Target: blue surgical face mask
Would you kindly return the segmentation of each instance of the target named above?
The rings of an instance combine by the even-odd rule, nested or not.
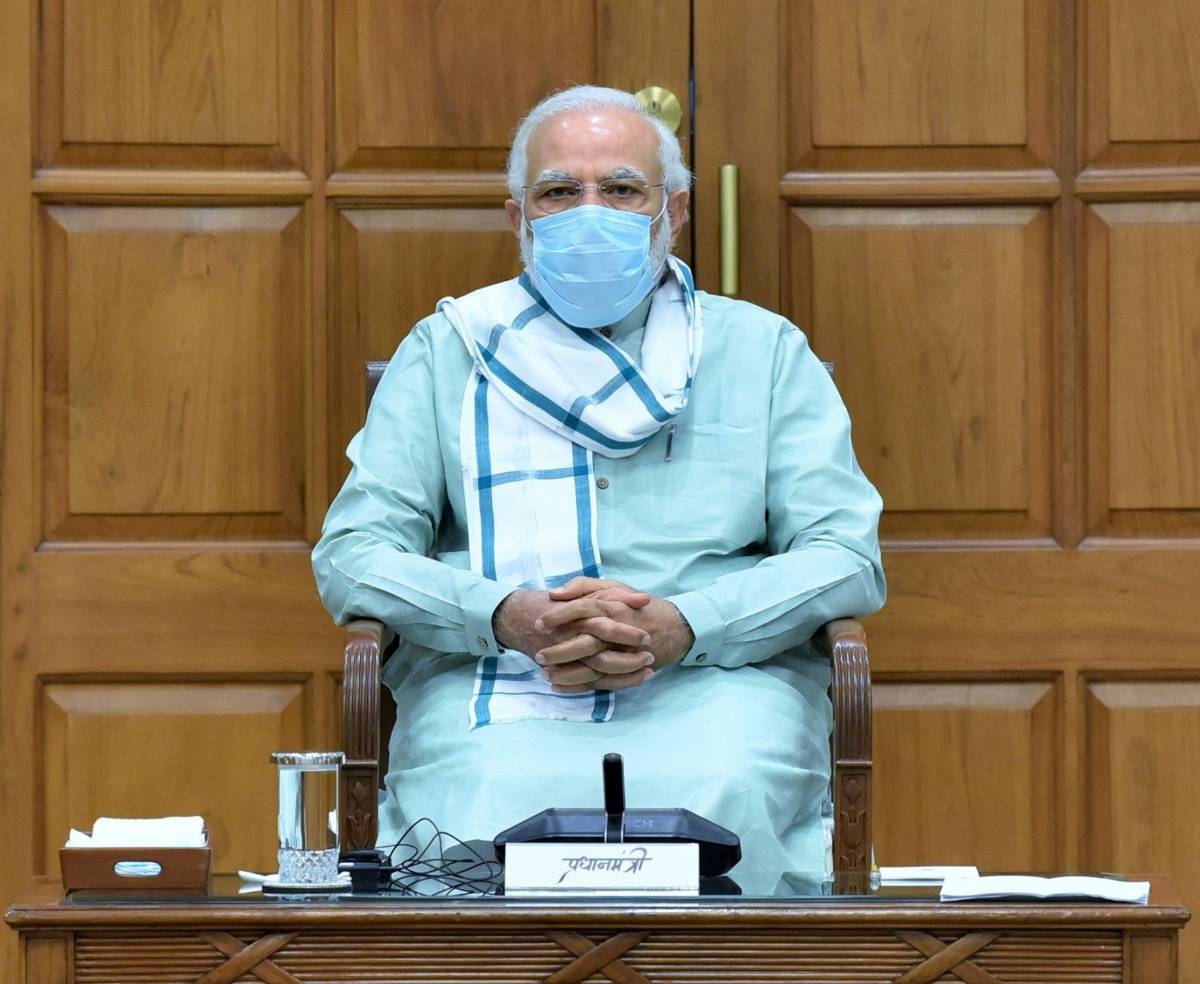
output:
[[[634,309],[652,289],[654,274],[650,264],[651,224],[666,212],[664,207],[655,218],[641,213],[623,211],[598,205],[583,205],[529,222],[533,235],[533,279],[538,289],[559,320],[576,327],[593,328],[614,324]]]

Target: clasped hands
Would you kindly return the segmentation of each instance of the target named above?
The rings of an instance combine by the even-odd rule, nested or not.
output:
[[[613,580],[580,577],[552,591],[518,589],[503,600],[493,618],[496,640],[505,648],[519,650],[537,660],[555,692],[574,693],[596,690],[618,690],[640,685],[657,670],[681,660],[695,642],[692,630],[677,608],[668,601]]]

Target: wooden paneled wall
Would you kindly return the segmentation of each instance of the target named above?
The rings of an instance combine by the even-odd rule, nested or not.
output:
[[[507,193],[502,171],[512,125],[545,93],[574,82],[596,81],[635,90],[655,82],[687,97],[689,69],[689,3],[649,2],[306,0],[0,0],[0,117],[6,137],[0,149],[0,277],[3,489],[1,671],[4,739],[1,902],[34,873],[54,873],[65,832],[102,815],[205,814],[213,837],[217,869],[273,869],[275,792],[271,750],[338,745],[339,639],[316,597],[307,557],[330,499],[345,474],[344,448],[364,416],[362,363],[391,356],[405,332],[441,298],[510,277],[518,270],[517,253],[501,207]],[[1,937],[0,979],[15,978],[15,949]]]
[[[717,171],[724,162],[741,166],[741,295],[791,316],[837,369],[863,465],[885,494],[889,608],[869,625],[876,672],[878,852],[881,863],[968,862],[992,867],[1154,870],[1171,874],[1200,908],[1200,846],[1191,773],[1200,727],[1200,329],[1200,0],[442,0],[0,0],[0,466],[0,728],[4,737],[1,898],[35,872],[52,872],[61,837],[101,813],[204,812],[223,868],[272,864],[272,749],[335,743],[339,663],[335,635],[313,591],[307,553],[345,468],[342,450],[362,417],[361,363],[386,356],[438,298],[512,275],[518,260],[501,211],[505,149],[511,124],[545,91],[575,81],[665,86],[685,99],[694,63],[694,255],[701,286],[717,286]],[[1200,982],[1200,930],[1184,934],[1185,980]]]
[[[736,5],[696,0],[697,258],[702,272],[717,264],[717,215],[706,209],[721,163],[739,164],[742,183],[741,275],[745,296],[790,313],[822,357],[836,361],[860,460],[884,494],[890,603],[869,626],[876,684],[877,852],[881,864],[956,862],[998,868],[1165,871],[1200,908],[1200,839],[1192,774],[1200,716],[1200,527],[1200,166],[1200,3],[1190,0],[752,0]],[[1188,930],[1183,945],[1184,980],[1200,982],[1200,931]]]

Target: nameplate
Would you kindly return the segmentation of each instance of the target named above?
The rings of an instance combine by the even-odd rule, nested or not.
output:
[[[690,896],[698,894],[699,880],[698,844],[596,843],[509,843],[505,853],[505,895],[510,896],[584,895],[630,895]]]

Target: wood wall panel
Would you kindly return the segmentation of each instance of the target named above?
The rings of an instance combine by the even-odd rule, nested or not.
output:
[[[1195,400],[1196,382],[1200,377],[1200,334],[1195,315],[1200,306],[1200,203],[1096,204],[1087,217],[1088,334],[1091,471],[1091,523],[1095,533],[1134,535],[1149,532],[1195,535],[1200,532],[1200,404]]]
[[[989,550],[970,543],[955,549],[894,549],[884,552],[890,590],[886,607],[868,623],[873,667],[887,675],[917,672],[939,676],[963,672],[1059,672],[1074,669],[1111,672],[1134,666],[1178,673],[1195,666],[1200,626],[1200,607],[1194,602],[1200,578],[1200,552],[1187,542],[1158,541],[1102,550],[1097,545],[1068,551],[1049,544],[1035,549],[999,543]]]
[[[838,385],[854,420],[855,447],[863,468],[881,490],[887,509],[884,530],[893,535],[949,536],[1044,535],[1049,531],[1050,475],[1048,421],[1048,295],[1049,223],[1046,211],[1033,207],[844,209],[794,208],[789,231],[793,320],[808,332],[815,352],[839,366]]]
[[[1121,679],[1091,681],[1086,684],[1084,730],[1078,740],[1086,751],[1082,809],[1085,820],[1082,863],[1086,870],[1167,872],[1194,914],[1200,906],[1200,832],[1195,820],[1200,810],[1200,789],[1194,779],[1200,769],[1200,681],[1193,679]],[[1185,971],[1182,981],[1200,980],[1200,935],[1190,929],[1181,935],[1180,965]]]
[[[97,816],[204,815],[214,850],[214,871],[276,870],[277,773],[268,756],[274,751],[295,750],[307,746],[305,685],[302,681],[163,679],[129,682],[85,678],[45,684],[41,695],[39,771],[35,784],[42,797],[41,853],[35,864],[39,874],[57,872],[57,853],[70,827],[86,830]]]
[[[1110,13],[1109,43],[1111,82],[1108,93],[1111,139],[1120,142],[1177,141],[1200,141],[1200,80],[1195,69],[1200,57],[1200,6],[1179,0],[1109,0],[1096,5]]]
[[[361,423],[361,361],[390,355],[404,333],[446,293],[463,293],[516,272],[516,251],[501,208],[506,192],[501,171],[511,128],[537,98],[556,86],[595,80],[635,91],[653,83],[675,91],[689,112],[691,0],[498,0],[494,3],[357,0],[118,0],[0,0],[0,173],[0,311],[0,434],[0,592],[0,719],[7,741],[1,780],[7,853],[0,869],[0,902],[12,897],[36,868],[48,869],[69,822],[87,823],[100,810],[122,814],[200,809],[216,818],[219,866],[273,864],[274,787],[257,788],[268,751],[294,742],[337,744],[339,636],[316,596],[308,558],[350,434]],[[60,774],[69,758],[72,776],[93,773],[112,796],[69,817],[70,793]],[[15,939],[0,937],[0,980],[15,977]],[[145,707],[108,702],[123,689],[146,696]],[[222,768],[238,806],[220,804]],[[201,784],[185,766],[195,760],[207,770]],[[255,844],[242,846],[243,819]]]
[[[875,766],[874,809],[876,855],[879,864],[972,864],[995,870],[1052,870],[1058,863],[1059,741],[1058,720],[1061,697],[1055,684],[1048,681],[908,681],[878,678],[873,685]]]
[[[307,343],[303,212],[296,206],[163,208],[52,206],[46,210],[44,315],[46,380],[45,536],[54,539],[252,535],[300,538],[303,534],[303,358]]]
[[[80,0],[45,0],[41,25],[41,164],[46,165],[84,165],[220,167],[300,167],[305,159],[302,70],[307,30],[306,5],[292,0],[124,0],[115,4],[97,4]]]
[[[670,0],[631,7],[627,0],[503,0],[483,5],[472,0],[446,0],[436,5],[417,0],[338,0],[334,7],[330,48],[333,57],[334,99],[330,154],[330,170],[430,170],[414,177],[417,184],[435,177],[436,171],[483,172],[494,180],[502,172],[513,126],[544,94],[587,81],[635,90],[654,83],[674,91],[687,110],[690,51],[690,5],[688,0]],[[520,50],[537,51],[537,58],[521,57]],[[680,133],[687,134],[689,121],[685,117]]]
[[[943,168],[1052,166],[1054,155],[1054,43],[1060,29],[1053,0],[806,0],[782,6],[782,43],[792,73],[784,109],[789,137],[789,167],[802,171],[827,168],[872,170],[932,165]]]
[[[39,587],[36,626],[40,672],[63,675],[104,668],[121,673],[268,672],[341,668],[340,635],[316,595],[307,547],[302,544],[285,549],[252,550],[234,543],[209,548],[169,545],[147,549],[100,549],[94,545],[39,550],[34,561]]]
[[[0,346],[0,642],[0,773],[0,904],[7,904],[26,883],[31,872],[30,845],[41,834],[35,826],[31,785],[31,693],[21,686],[22,672],[33,650],[33,622],[36,609],[36,587],[31,560],[37,537],[34,529],[37,495],[34,425],[36,399],[33,318],[35,286],[34,261],[35,201],[29,186],[36,124],[31,112],[35,84],[29,43],[35,19],[33,5],[23,0],[0,0],[0,183]],[[26,966],[47,980],[63,979],[68,971],[64,936],[25,947]],[[18,948],[14,932],[0,933],[0,980],[19,981]]]
[[[358,58],[358,135],[362,148],[506,148],[513,121],[561,79],[595,77],[595,4],[586,0],[531,0],[485,5],[469,0],[448,0],[436,6],[421,2],[396,4],[385,0],[359,0],[354,21]],[[519,28],[523,44],[540,53],[537,58],[510,57],[506,71],[489,74],[486,100],[478,99],[478,89],[465,81],[472,69],[490,66],[496,40]],[[457,25],[453,32],[437,29],[448,21]],[[429,39],[432,43],[409,45],[410,38]],[[439,94],[437,102],[428,98],[431,89]],[[408,57],[395,58],[398,50],[406,50]]]
[[[983,0],[932,3],[924,0],[812,0],[813,80],[813,141],[816,146],[869,147],[959,145],[1022,145],[1026,138],[1025,75],[1025,0]]]
[[[486,208],[344,208],[335,217],[336,280],[333,291],[336,307],[330,356],[337,387],[329,396],[338,427],[330,446],[331,487],[336,488],[346,474],[345,446],[364,421],[365,409],[363,366],[370,359],[389,359],[413,325],[433,313],[439,298],[460,295],[520,273],[517,243],[499,204]]]
[[[1082,5],[1086,78],[1086,145],[1088,162],[1095,165],[1200,164],[1200,7],[1189,0],[1090,0]]]
[[[335,6],[334,43],[336,78],[336,161],[339,168],[374,166],[422,167],[444,162],[464,168],[502,170],[511,125],[544,94],[569,82],[595,79],[595,4],[589,0],[516,0],[482,6],[472,0],[454,0],[434,6],[423,2],[392,3],[385,0],[345,0]],[[538,58],[519,58],[514,47],[502,71],[497,71],[493,55],[497,39],[519,34],[522,46],[539,52]],[[455,25],[453,32],[434,29],[447,21]]]

